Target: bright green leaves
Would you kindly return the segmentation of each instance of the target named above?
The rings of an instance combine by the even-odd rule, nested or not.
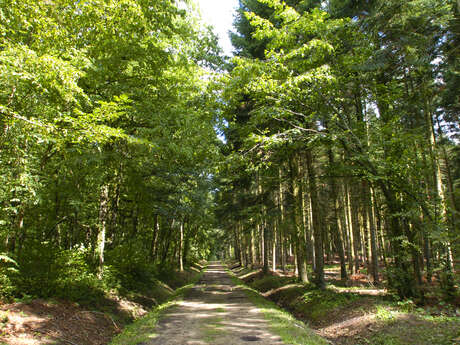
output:
[[[322,66],[309,70],[301,74],[295,76],[287,80],[283,85],[284,89],[289,91],[289,93],[299,93],[304,92],[305,88],[313,84],[327,86],[327,84],[335,80],[335,76],[331,72],[331,68],[327,65],[322,65]]]
[[[297,58],[300,59],[305,59],[307,63],[311,64],[317,61],[321,62],[326,56],[326,54],[333,54],[334,50],[333,46],[329,43],[319,39],[313,39],[308,42],[295,49],[284,55],[284,59],[287,61]],[[269,55],[270,57],[274,55]]]
[[[279,19],[282,23],[283,24],[287,24],[291,22],[293,22],[299,19],[300,15],[294,8],[287,5],[284,1],[276,0],[260,0],[258,1],[269,6],[275,10],[274,14],[274,18]]]
[[[115,96],[113,101],[109,102],[102,101],[98,101],[98,106],[90,113],[85,113],[77,109],[74,112],[74,116],[67,116],[57,121],[64,129],[68,124],[68,129],[65,139],[75,143],[94,142],[103,143],[112,140],[116,137],[130,141],[130,137],[126,135],[124,130],[112,125],[119,119],[127,114],[130,110],[130,101],[125,94],[120,96]]]
[[[2,102],[6,102],[7,95],[11,96],[13,94],[8,92],[15,88],[18,93],[23,92],[22,97],[26,93],[39,94],[51,101],[74,104],[78,103],[77,99],[83,93],[77,82],[84,73],[72,65],[72,63],[50,55],[39,55],[34,51],[22,46],[9,47],[0,52],[0,76],[2,84],[6,86],[2,91],[5,93],[2,98]],[[9,100],[10,104],[18,100],[18,94],[14,94]]]
[[[276,32],[275,27],[272,22],[267,19],[259,17],[255,13],[251,12],[246,12],[245,14],[247,19],[250,21],[251,25],[252,25],[257,29],[253,36],[257,39],[260,40],[266,38],[270,39],[273,38]]]
[[[302,13],[280,1],[260,1],[274,9],[273,16],[268,19],[253,13],[245,13],[255,29],[254,37],[261,40],[267,40],[266,60],[260,60],[237,58],[233,60],[235,66],[226,82],[227,87],[224,96],[231,104],[245,97],[250,98],[253,103],[253,108],[250,113],[252,130],[257,130],[257,137],[262,130],[267,139],[258,138],[264,142],[285,140],[290,143],[295,138],[315,135],[316,131],[310,127],[318,121],[320,113],[317,108],[318,104],[337,82],[337,78],[331,66],[336,53],[335,46],[339,44],[335,33],[343,29],[348,21],[340,19],[330,19],[327,13],[316,8]],[[282,136],[273,121],[281,126]],[[255,142],[249,140],[250,146]],[[273,133],[276,137],[270,138]]]
[[[0,93],[0,110],[8,118],[11,125],[18,122],[33,126],[37,130],[45,129],[45,133],[62,140],[75,142],[101,140],[105,141],[114,136],[122,137],[122,130],[108,127],[125,112],[129,101],[126,95],[115,96],[113,102],[98,101],[92,112],[83,111],[91,102],[89,97],[79,85],[79,80],[86,73],[73,65],[73,61],[69,61],[50,55],[44,55],[40,56],[32,50],[20,46],[15,48],[11,47],[0,52],[0,80],[4,87]],[[80,65],[81,60],[75,64]]]
[[[275,11],[274,17],[281,22],[275,26],[270,20],[263,18],[253,13],[246,13],[246,15],[255,29],[254,37],[258,39],[270,39],[268,46],[271,51],[291,49],[303,49],[303,54],[310,45],[311,48],[314,44],[308,42],[318,36],[324,39],[328,31],[342,23],[342,20],[329,20],[327,13],[316,8],[310,12],[306,12],[299,14],[294,8],[284,5],[282,9]],[[316,46],[319,46],[317,41]]]
[[[55,121],[72,113],[74,109],[87,102],[87,97],[78,84],[79,78],[83,75],[82,71],[75,67],[72,63],[50,55],[39,55],[34,51],[22,46],[10,46],[0,52],[0,83],[4,86],[0,92],[0,110],[11,126],[17,123],[31,125],[37,130],[50,134],[56,130]]]

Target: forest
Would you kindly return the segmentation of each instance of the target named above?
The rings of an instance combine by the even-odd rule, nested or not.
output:
[[[194,0],[0,0],[0,298],[3,302],[56,298],[90,305],[109,292],[124,296],[149,294],[151,286],[184,279],[207,260],[221,260],[266,277],[286,276],[316,291],[327,291],[331,285],[349,286],[357,277],[403,301],[422,307],[434,303],[448,304],[459,317],[460,297],[460,0],[283,0],[240,0],[231,35],[233,57],[224,56],[212,28],[203,24]],[[333,282],[329,276],[331,266],[338,272]]]

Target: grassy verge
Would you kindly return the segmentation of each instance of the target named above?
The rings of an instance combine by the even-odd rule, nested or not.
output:
[[[378,345],[403,345],[407,344],[430,345],[460,345],[460,318],[455,316],[441,315],[435,316],[431,315],[421,308],[410,310],[400,303],[391,303],[378,305],[377,309],[374,313],[377,321],[375,325],[379,329],[374,333],[369,333],[365,338],[366,343]]]
[[[233,280],[236,285],[242,288],[248,297],[263,313],[267,321],[269,321],[272,331],[280,336],[285,343],[295,345],[320,345],[329,344],[329,342],[316,334],[313,330],[309,328],[303,323],[295,318],[287,312],[279,308],[272,302],[264,298],[260,293],[246,285],[230,271]]]
[[[178,289],[171,295],[168,301],[156,307],[144,317],[127,326],[124,330],[111,341],[109,345],[134,345],[145,342],[157,336],[155,328],[162,314],[167,310],[176,304],[186,291],[192,287],[201,277],[202,273],[198,273],[193,280],[193,282]]]

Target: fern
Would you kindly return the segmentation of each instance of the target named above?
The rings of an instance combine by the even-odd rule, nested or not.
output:
[[[5,255],[7,254],[0,254],[0,262],[9,263],[14,264],[12,265],[18,266],[17,262],[11,258],[7,256]]]

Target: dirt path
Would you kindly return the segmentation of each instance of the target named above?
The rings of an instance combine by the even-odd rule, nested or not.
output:
[[[199,282],[187,293],[182,301],[163,316],[156,328],[157,337],[142,344],[147,345],[202,345],[206,344],[221,345],[257,344],[262,345],[280,345],[284,344],[279,337],[271,333],[262,313],[249,301],[243,291],[233,283],[224,266],[219,263],[211,263]]]

